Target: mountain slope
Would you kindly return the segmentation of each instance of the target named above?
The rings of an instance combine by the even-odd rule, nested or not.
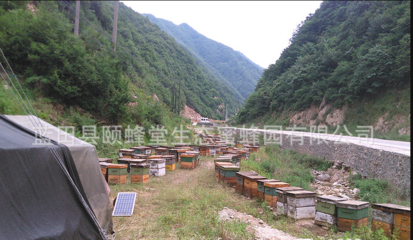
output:
[[[119,8],[116,52],[114,52],[111,40],[114,8],[113,2],[81,1],[80,8],[80,17],[79,38],[72,34],[73,30],[75,2],[34,2],[31,10],[26,7],[27,1],[18,5],[7,2],[0,3],[0,46],[8,57],[14,69],[24,77],[29,85],[54,101],[69,106],[77,106],[104,117],[109,113],[112,122],[116,122],[126,110],[125,104],[133,100],[131,96],[151,96],[155,94],[176,113],[183,109],[185,104],[193,108],[202,115],[210,118],[224,119],[223,105],[227,104],[229,113],[233,115],[241,103],[232,90],[198,65],[193,57],[157,26],[141,15],[119,2]]]
[[[338,108],[347,105],[351,108],[357,106],[361,101],[374,99],[387,92],[410,87],[410,1],[388,2],[348,2],[326,1],[321,4],[320,8],[303,22],[292,36],[290,46],[284,50],[280,58],[266,70],[257,85],[254,93],[250,95],[238,116],[238,122],[248,122],[267,114],[273,114],[278,115],[286,111],[301,111],[324,102]]]
[[[173,37],[180,44],[188,48],[190,53],[194,56],[217,78],[229,86],[231,86],[239,92],[238,98],[243,100],[247,98],[249,94],[251,94],[258,80],[262,75],[263,68],[254,63],[239,51],[235,51],[231,48],[207,38],[196,31],[187,24],[183,23],[178,26],[171,22],[163,19],[157,18],[150,14],[143,14],[152,22],[156,24],[169,35]]]

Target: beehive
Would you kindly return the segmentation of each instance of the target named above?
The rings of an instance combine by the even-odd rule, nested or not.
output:
[[[133,159],[132,158],[128,158],[122,157],[124,158],[118,158],[117,161],[118,164],[123,164],[127,165],[127,170],[129,173],[130,169],[129,161]]]
[[[142,182],[143,183],[147,183],[149,180],[149,168],[150,166],[151,165],[143,163],[145,164],[131,164],[131,168],[130,172],[131,176],[131,183],[138,183]]]
[[[139,154],[150,155],[151,153],[151,147],[143,146],[139,146],[135,147],[131,147],[130,149],[133,149],[135,154]]]
[[[152,155],[148,157],[148,161],[151,159],[158,159],[162,158],[163,155]]]
[[[108,183],[115,184],[124,184],[126,183],[127,175],[127,165],[123,164],[109,164],[108,166],[107,164],[108,170]]]
[[[252,198],[253,197],[258,197],[258,187],[257,180],[267,179],[267,178],[262,176],[256,175],[245,175],[244,177],[243,190],[243,194],[244,196]]]
[[[120,149],[119,152],[119,157],[122,158],[131,158],[131,157],[134,152],[134,150],[132,149]]]
[[[237,172],[236,175],[236,191],[241,194],[243,194],[244,178],[247,175],[253,175],[258,176],[258,174],[254,172],[250,171],[246,172]]]
[[[321,226],[325,226],[326,224],[330,227],[331,227],[337,224],[337,202],[345,201],[346,199],[339,197],[327,195],[322,195],[324,196],[317,196],[316,200],[317,200],[316,210],[315,221],[316,224]]]
[[[276,188],[286,187],[290,187],[290,185],[289,183],[281,182],[265,182],[264,184],[264,188],[265,194],[264,198],[268,205],[274,208],[278,207],[277,206],[277,197]]]
[[[176,160],[174,159],[176,159],[175,155],[164,155],[163,154],[162,159],[165,159],[165,168],[167,171],[171,171],[175,170],[175,164]]]
[[[230,165],[221,165],[219,166],[220,170],[220,179],[221,181],[230,185],[235,185],[236,181],[236,173],[239,172],[240,168],[238,166]]]
[[[160,148],[156,148],[155,151],[155,155],[166,155],[168,154],[168,150],[167,148],[159,147]]]
[[[152,176],[164,176],[165,174],[165,159],[159,158],[151,158],[153,159],[148,159],[149,165],[150,165],[149,170],[149,175]]]
[[[316,201],[315,203],[316,193],[314,192],[303,190],[299,190],[297,191],[288,191],[286,192],[288,209],[287,216],[291,217],[297,220],[300,219],[307,219],[309,218],[314,219],[315,217]]]
[[[264,183],[267,182],[280,182],[280,180],[270,179],[260,179],[262,180],[257,180],[257,186],[258,198],[261,198],[259,199],[265,200],[265,190]]]
[[[351,226],[354,225],[357,227],[368,224],[368,211],[369,203],[367,202],[351,200],[347,200],[345,201],[337,202],[337,222],[338,230],[343,232],[351,230]]]
[[[147,145],[147,147],[149,147],[151,152],[150,153],[149,155],[156,155],[155,152],[156,150],[154,149],[161,147],[158,145]],[[149,153],[149,148],[148,151]]]
[[[181,155],[185,153],[185,152],[189,150],[187,149],[177,149],[177,156],[178,162],[181,162]]]
[[[199,158],[200,152],[198,151],[188,151],[184,153],[187,154],[194,154],[195,156],[195,167],[199,165]]]
[[[180,167],[183,169],[194,169],[196,167],[195,164],[195,154],[189,154],[183,153],[181,156],[181,160]]]
[[[217,162],[213,163],[215,164],[215,180],[218,181],[220,180],[220,168],[218,168],[222,165],[224,165],[235,166],[232,163],[228,162]]]
[[[289,186],[291,187],[286,187],[276,188],[277,202],[277,213],[280,215],[287,215],[288,209],[287,199],[286,194],[287,191],[294,191],[303,190],[302,188],[293,186]]]
[[[411,236],[410,231],[410,221],[411,223],[410,214],[410,207],[399,206],[393,210],[394,218],[394,228],[393,232],[398,236],[400,240],[411,239],[410,236]]]
[[[112,163],[113,161],[113,159],[111,158],[98,158],[98,159],[100,163],[103,162],[108,163]]]
[[[144,159],[146,162],[147,163],[149,162],[147,161],[149,157],[149,155],[141,154],[133,154],[132,157],[132,159]]]
[[[98,163],[100,164],[101,171],[105,180],[106,180],[107,183],[108,180],[108,165],[112,164],[111,163],[103,162]]]
[[[243,148],[243,143],[236,143],[236,147],[240,149]]]
[[[203,156],[209,156],[209,148],[207,146],[203,145],[199,147],[200,151],[200,155]]]

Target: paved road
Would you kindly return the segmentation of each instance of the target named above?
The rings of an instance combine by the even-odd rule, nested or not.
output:
[[[385,151],[394,152],[410,156],[410,142],[399,141],[379,139],[375,138],[362,138],[351,136],[344,136],[329,134],[322,134],[306,132],[281,131],[275,130],[268,130],[258,129],[259,132],[263,132],[280,134],[293,135],[297,138],[302,136],[311,137],[322,140],[323,139],[332,141],[336,142],[337,141],[344,143],[350,143],[362,146],[364,146],[376,149],[380,149]],[[240,127],[236,129],[241,129]]]

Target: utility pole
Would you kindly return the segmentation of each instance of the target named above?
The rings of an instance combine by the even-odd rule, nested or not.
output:
[[[79,31],[79,17],[80,5],[80,1],[78,1],[80,0],[76,1],[76,6],[75,21],[75,27],[74,32],[76,36],[77,37],[78,37]]]
[[[116,51],[116,44],[117,28],[118,12],[118,7],[119,1],[117,1],[119,0],[115,1],[114,8],[114,13],[113,30],[112,41],[114,44],[114,51]]]

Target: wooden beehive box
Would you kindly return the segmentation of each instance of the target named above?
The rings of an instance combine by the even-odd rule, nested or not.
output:
[[[150,166],[150,169],[158,169],[165,168],[165,161],[166,163],[165,159],[159,158],[151,158],[153,159],[148,159],[148,162]]]
[[[149,169],[150,165],[145,163],[143,164],[131,164],[131,172],[130,170],[131,178],[131,183],[138,183],[142,182],[143,183],[147,183],[149,180]]]
[[[293,186],[289,186],[291,187],[286,187],[276,188],[277,202],[277,213],[281,215],[287,215],[288,209],[286,193],[288,191],[296,191],[303,190],[302,188]]]
[[[181,157],[181,161],[180,166],[182,169],[194,169],[196,167],[195,164],[195,154],[188,154],[184,153],[179,157]]]
[[[129,173],[130,169],[130,165],[129,164],[131,159],[132,161],[132,158],[128,158],[122,157],[124,158],[118,158],[117,161],[118,164],[123,164],[127,165],[127,170]]]
[[[113,161],[113,159],[111,158],[98,158],[100,164],[101,162],[112,163]]]
[[[105,180],[106,180],[107,183],[108,180],[108,165],[112,164],[113,163],[102,162],[98,163],[100,164],[101,171]]]
[[[139,146],[135,147],[132,147],[129,149],[133,149],[135,154],[139,154],[150,155],[151,153],[151,148],[146,146]]]
[[[321,226],[325,226],[326,224],[330,227],[331,227],[337,224],[337,202],[345,201],[346,199],[340,197],[328,195],[325,195],[321,196],[317,196],[316,200],[317,200],[316,210],[315,221],[316,224]]]
[[[155,155],[167,155],[168,153],[168,148],[164,148],[161,147],[157,148],[155,150]]]
[[[200,151],[200,155],[203,156],[209,156],[209,148],[207,146],[203,145],[199,147]]]
[[[235,185],[236,181],[236,173],[239,172],[240,168],[236,166],[232,165],[221,165],[219,166],[220,170],[220,180],[231,185]]]
[[[215,164],[215,180],[218,181],[220,180],[220,168],[218,168],[222,165],[228,165],[233,166],[233,164],[229,162],[217,162],[213,163]]]
[[[351,200],[347,200],[345,201],[337,202],[337,225],[339,231],[351,231],[351,226],[354,225],[357,227],[368,224],[368,211],[369,203],[367,202]]]
[[[387,237],[391,237],[392,232],[393,230],[394,220],[394,216],[393,211],[395,206],[396,207],[399,205],[391,204],[385,204],[377,203],[371,205],[372,211],[372,218],[371,227],[373,231],[376,231],[380,229],[383,229],[384,233]]]
[[[115,184],[124,184],[126,183],[127,175],[127,165],[123,164],[109,164],[108,166],[107,164],[108,170],[108,183]]]
[[[132,149],[120,149],[119,152],[119,157],[122,158],[131,158],[131,157],[134,152],[134,150]]]
[[[165,159],[165,168],[167,171],[171,171],[175,170],[175,164],[176,160],[174,159],[176,159],[175,155],[164,155],[163,154],[162,159]]]
[[[185,152],[189,150],[187,149],[177,149],[177,154],[178,162],[181,162],[181,155],[185,153]]]
[[[265,188],[264,183],[267,182],[280,182],[280,180],[270,179],[259,179],[261,180],[257,180],[257,186],[258,198],[263,199],[261,200],[265,200]]]
[[[243,194],[244,177],[247,175],[253,175],[258,176],[258,174],[254,172],[250,171],[246,172],[237,172],[236,175],[236,191],[241,194]]]
[[[274,208],[278,207],[277,206],[277,197],[276,188],[286,187],[290,187],[290,185],[289,183],[281,182],[268,182],[264,183],[264,189],[265,193],[264,198],[268,205]]]
[[[411,236],[410,231],[411,222],[410,215],[410,207],[398,206],[399,207],[395,208],[393,212],[394,216],[394,227],[393,233],[398,232],[396,235],[398,236],[400,240],[411,239],[410,236]]]
[[[198,151],[188,151],[184,153],[187,154],[194,154],[195,156],[195,167],[199,165],[199,158],[200,152]]]
[[[155,159],[148,159],[149,165],[150,165],[149,170],[149,175],[154,176],[164,176],[165,174],[165,159],[159,158]]]
[[[316,193],[314,192],[303,190],[299,190],[297,191],[288,191],[286,192],[288,209],[287,216],[291,217],[297,220],[300,219],[307,219],[309,218],[314,219],[315,217],[316,201],[315,203]]]
[[[243,194],[244,196],[252,198],[253,197],[258,197],[258,187],[257,180],[267,179],[267,178],[262,176],[256,175],[245,175],[244,178],[243,190]]]

